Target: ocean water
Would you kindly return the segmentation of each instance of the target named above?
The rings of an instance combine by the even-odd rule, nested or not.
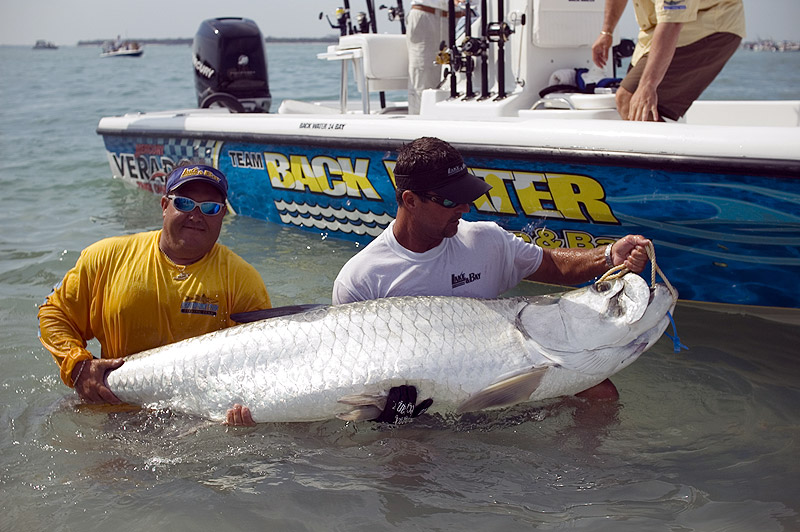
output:
[[[690,350],[676,354],[666,338],[614,379],[622,397],[613,405],[556,400],[497,415],[472,416],[449,424],[433,418],[397,428],[339,422],[263,425],[250,429],[230,429],[178,414],[80,405],[72,391],[61,384],[54,363],[37,339],[36,307],[87,245],[103,237],[159,228],[161,221],[157,198],[112,179],[101,139],[94,130],[104,115],[195,106],[189,48],[150,46],[141,59],[100,59],[96,48],[63,47],[55,51],[34,51],[27,47],[0,47],[0,185],[0,356],[3,364],[0,380],[0,530],[456,530],[527,530],[532,529],[705,531],[800,530],[800,363],[800,326],[744,313],[728,313],[679,303],[675,318],[679,335]],[[257,266],[277,305],[330,301],[330,286],[340,266],[358,250],[355,245],[242,217],[227,218],[220,240]],[[704,97],[716,99],[800,99],[800,53],[775,54],[739,51]],[[315,60],[324,45],[271,45],[268,50],[275,110],[281,98],[334,99],[338,93],[338,66]],[[539,290],[527,284],[519,292]]]

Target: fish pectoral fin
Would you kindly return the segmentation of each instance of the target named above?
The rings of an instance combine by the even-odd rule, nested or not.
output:
[[[550,367],[541,367],[539,368],[532,368],[528,371],[518,374],[495,383],[474,394],[458,406],[456,413],[472,412],[488,408],[493,408],[509,406],[528,400],[538,387],[542,378]]]
[[[387,395],[383,394],[355,394],[351,395],[347,395],[340,398],[337,402],[343,404],[354,406],[370,406],[370,405],[378,407],[382,410],[385,406],[387,398]]]
[[[380,416],[383,409],[373,405],[369,405],[367,406],[362,406],[356,407],[347,412],[340,413],[335,416],[338,418],[347,421],[364,421],[373,420]]]
[[[337,414],[337,418],[347,421],[357,421],[372,420],[379,417],[386,405],[387,396],[382,394],[355,394],[341,397],[338,401],[339,403],[355,407],[343,413]]]

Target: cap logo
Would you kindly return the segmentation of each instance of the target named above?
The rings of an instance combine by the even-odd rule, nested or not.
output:
[[[220,178],[213,173],[209,170],[202,169],[197,167],[183,169],[179,179],[182,179],[188,177],[202,176],[212,178],[215,182],[220,182]]]
[[[456,173],[463,172],[467,170],[466,164],[465,163],[461,163],[460,165],[454,167],[448,168],[447,172],[447,176],[449,177]]]
[[[452,167],[440,167],[425,171],[417,172],[410,174],[403,174],[395,173],[395,179],[397,187],[402,189],[414,191],[423,190],[432,190],[456,181],[468,174],[468,168],[463,161],[457,165]]]

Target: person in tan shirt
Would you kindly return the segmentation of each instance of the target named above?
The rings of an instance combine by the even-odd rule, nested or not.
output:
[[[623,119],[643,121],[678,120],[716,77],[739,46],[745,34],[745,21],[742,0],[634,0],[635,14],[640,30],[629,70],[616,94],[617,109]],[[606,64],[614,30],[625,8],[627,0],[606,0],[603,27],[592,48],[593,60],[601,69]]]

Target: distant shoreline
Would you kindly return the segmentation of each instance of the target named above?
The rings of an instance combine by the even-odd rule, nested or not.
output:
[[[279,37],[265,37],[265,42],[270,43],[334,43],[339,41],[339,35],[329,35],[324,37],[301,37],[297,38]],[[155,45],[176,45],[189,46],[193,43],[193,38],[150,39],[134,39],[126,38],[125,41],[135,41],[140,44]],[[82,40],[77,43],[78,46],[100,46],[111,39],[96,39],[92,40]]]

